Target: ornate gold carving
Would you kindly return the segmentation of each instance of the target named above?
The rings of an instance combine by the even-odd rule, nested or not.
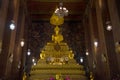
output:
[[[57,45],[54,45],[54,49],[57,51],[60,51],[61,49],[61,48],[59,44],[55,44]]]
[[[70,53],[69,56],[70,59],[73,59],[74,58],[74,54],[72,53]]]
[[[43,59],[45,59],[45,53],[42,51],[41,55],[40,53],[40,58]]]
[[[50,19],[50,23],[54,25],[62,25],[64,22],[64,18],[62,17],[56,16],[58,15],[53,14],[51,18]]]

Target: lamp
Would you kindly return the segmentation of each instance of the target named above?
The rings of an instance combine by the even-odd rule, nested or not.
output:
[[[96,41],[94,41],[94,46],[97,47],[98,46],[98,42]]]
[[[32,61],[33,65],[34,65],[38,64],[36,62],[36,60],[33,56]]]
[[[31,53],[30,49],[28,49],[27,55],[29,56]]]
[[[15,23],[12,19],[10,26],[10,29],[13,30],[15,29]]]
[[[24,39],[22,39],[20,43],[21,47],[25,46],[24,45]]]
[[[82,64],[83,62],[83,58],[81,56],[80,61]]]
[[[86,56],[90,55],[89,54],[88,50],[86,50]]]
[[[63,17],[68,15],[68,9],[67,11],[66,7],[63,7],[63,3],[61,2],[60,1],[59,6],[55,11],[55,14],[60,17]]]
[[[113,30],[112,29],[112,26],[110,21],[107,21],[106,24],[107,25],[106,29],[109,31]]]

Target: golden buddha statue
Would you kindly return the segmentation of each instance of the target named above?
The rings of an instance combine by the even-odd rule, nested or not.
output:
[[[52,35],[52,41],[54,41],[54,42],[59,44],[62,40],[63,42],[63,37],[60,33],[60,30],[58,26],[56,26],[54,30],[55,32],[56,33]]]
[[[40,53],[40,58],[43,59],[45,58],[45,55],[43,50],[41,55]]]
[[[52,17],[50,18],[50,22],[51,24],[56,26],[54,29],[55,34],[52,35],[52,41],[54,41],[54,42],[59,44],[62,40],[63,42],[63,37],[60,33],[60,28],[58,26],[63,24],[64,22],[64,18],[56,15],[56,14],[53,13]]]
[[[65,80],[63,79],[61,74],[56,74],[56,80]]]

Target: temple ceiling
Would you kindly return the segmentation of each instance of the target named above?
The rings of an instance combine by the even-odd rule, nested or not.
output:
[[[57,6],[58,6],[60,1],[64,2],[63,3],[63,6],[67,8],[69,10],[69,14],[66,18],[65,16],[65,20],[71,21],[69,20],[76,21],[80,21],[82,18],[85,12],[85,9],[88,2],[88,0],[27,0],[27,7],[28,13],[29,13],[32,20],[33,21],[45,20],[49,20],[51,16],[55,10]]]

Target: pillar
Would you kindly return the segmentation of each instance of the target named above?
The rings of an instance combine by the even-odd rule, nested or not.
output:
[[[114,38],[114,46],[116,44],[116,42],[120,42],[120,36],[119,35],[120,34],[120,17],[119,17],[119,13],[118,12],[117,6],[115,2],[115,0],[107,0],[107,3],[108,3],[109,14],[110,13],[110,19],[111,19],[112,27],[113,27],[113,38]],[[120,53],[118,53],[116,55],[117,56],[117,62],[119,62],[120,61]],[[118,72],[120,72],[120,63],[118,63],[118,67],[119,69]],[[120,74],[120,73],[119,74]]]
[[[86,66],[87,74],[88,78],[89,77],[89,73],[93,71],[93,57],[91,43],[91,38],[90,31],[89,22],[88,15],[84,16],[83,24],[85,32],[85,45],[86,51],[85,52],[88,52],[88,55],[86,55],[87,63],[88,66]],[[85,54],[86,54],[87,53],[85,53]]]
[[[15,42],[13,53],[13,60],[11,70],[11,80],[21,80],[22,78],[22,76],[24,68],[24,59],[25,61],[24,56],[25,58],[24,53],[24,47],[21,47],[20,43],[23,38],[24,40],[24,31],[25,25],[24,27],[25,22],[25,18],[24,5],[24,0],[18,0],[16,6],[17,6],[16,9],[16,14],[14,18],[16,19],[17,28],[16,31],[15,41],[14,44]]]
[[[1,26],[0,33],[0,53],[1,55],[2,48],[2,44],[3,34],[5,26],[6,18],[7,17],[8,5],[9,1],[7,0],[1,0],[0,3],[0,28]],[[3,3],[4,3],[4,4],[3,5]]]
[[[6,70],[7,66],[6,68],[7,64],[8,59],[9,61],[10,54],[9,56],[10,43],[11,31],[9,27],[10,23],[13,18],[13,0],[9,1],[10,0],[2,0],[1,10],[3,11],[0,11],[1,20],[0,18],[1,22],[1,24],[0,24],[2,28],[0,33],[2,34],[0,35],[2,42],[1,40],[2,44],[2,51],[0,55],[1,64],[0,65],[0,78],[2,79],[6,79],[7,75],[6,73],[7,69]]]

